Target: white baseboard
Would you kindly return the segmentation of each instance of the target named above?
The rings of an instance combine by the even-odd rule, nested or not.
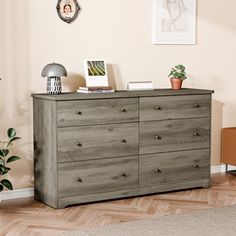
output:
[[[34,188],[27,188],[23,189],[18,189],[11,191],[5,191],[1,192],[1,196],[2,200],[6,200],[22,198],[30,197],[34,196]],[[212,166],[211,167],[211,174],[220,173],[226,172],[225,171],[225,166],[223,163],[222,165]],[[231,170],[236,170],[236,167],[234,166],[228,166],[228,169]]]
[[[1,198],[2,200],[6,200],[22,198],[30,197],[34,196],[34,188],[26,188],[22,189],[18,189],[10,191],[2,191],[1,194]]]
[[[220,173],[222,173],[226,171],[226,167],[225,164],[220,164],[222,165],[215,166],[211,166],[211,174]],[[234,166],[228,165],[228,170],[236,170],[236,166]]]
[[[219,165],[215,166],[211,166],[211,174],[220,173],[225,172],[225,165]]]

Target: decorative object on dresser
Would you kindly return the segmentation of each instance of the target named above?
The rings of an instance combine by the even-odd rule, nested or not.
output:
[[[155,89],[153,87],[153,82],[151,81],[137,81],[135,82],[128,82],[127,86],[127,90],[131,91],[132,90],[151,90]]]
[[[79,5],[77,1],[78,0],[58,0],[57,6],[56,7],[58,15],[62,20],[68,23],[70,23],[76,19],[78,15],[78,13],[80,9]]]
[[[170,74],[167,76],[170,78],[172,89],[181,89],[183,80],[187,79],[186,75],[185,68],[183,65],[179,64],[180,65],[176,65],[173,69],[172,67]]]
[[[0,176],[3,176],[3,178],[0,178],[0,192],[2,192],[5,186],[6,189],[13,190],[13,187],[11,182],[8,178],[7,180],[6,174],[11,170],[11,168],[7,166],[7,164],[15,161],[20,159],[20,157],[14,155],[9,157],[8,155],[10,154],[10,148],[13,144],[13,142],[21,138],[16,136],[16,132],[14,128],[9,128],[7,131],[8,141],[5,142],[1,141],[0,142]]]
[[[86,94],[72,93],[57,95],[33,94],[34,126],[35,191],[35,198],[55,208],[62,208],[69,205],[125,197],[198,187],[208,187],[210,183],[210,144],[211,122],[211,90],[187,89],[176,90],[168,89],[158,89],[147,91],[118,91],[114,93]]]
[[[84,60],[84,67],[86,83],[86,86],[90,87],[91,86],[108,86],[108,81],[106,64],[105,60],[101,59],[86,59],[88,60]]]
[[[228,165],[236,166],[236,147],[235,142],[236,144],[236,127],[228,127],[222,129],[222,161],[225,165],[226,163],[226,172],[234,174],[236,174],[236,170],[228,170]]]
[[[60,64],[56,63],[49,63],[51,64],[47,64],[43,69],[41,75],[43,77],[47,77],[47,93],[52,94],[59,94],[62,92],[61,79],[60,77],[63,76],[67,76],[67,72],[64,66]]]

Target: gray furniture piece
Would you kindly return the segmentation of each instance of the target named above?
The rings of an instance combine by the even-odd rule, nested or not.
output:
[[[210,187],[210,147],[211,125],[211,99],[213,91],[209,90],[191,89],[172,90],[167,88],[149,91],[119,91],[107,94],[86,94],[70,93],[57,95],[33,94],[34,126],[34,160],[35,182],[35,198],[55,208],[62,208],[68,205],[147,194],[198,187]]]

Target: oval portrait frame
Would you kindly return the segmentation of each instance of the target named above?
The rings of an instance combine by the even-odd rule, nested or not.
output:
[[[57,10],[58,15],[61,19],[62,20],[68,23],[70,23],[74,21],[77,18],[79,10],[80,10],[79,4],[78,4],[77,0],[58,0],[56,8]]]

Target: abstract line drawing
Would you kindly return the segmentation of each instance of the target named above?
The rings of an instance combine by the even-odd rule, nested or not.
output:
[[[187,29],[186,15],[188,10],[183,0],[162,0],[162,6],[167,12],[167,17],[163,18],[162,19],[162,31],[170,31],[168,32],[177,31],[186,31]]]
[[[155,4],[154,5],[154,14],[153,21],[154,19],[153,30],[153,44],[195,44],[195,28],[196,6],[196,0],[153,0]]]

